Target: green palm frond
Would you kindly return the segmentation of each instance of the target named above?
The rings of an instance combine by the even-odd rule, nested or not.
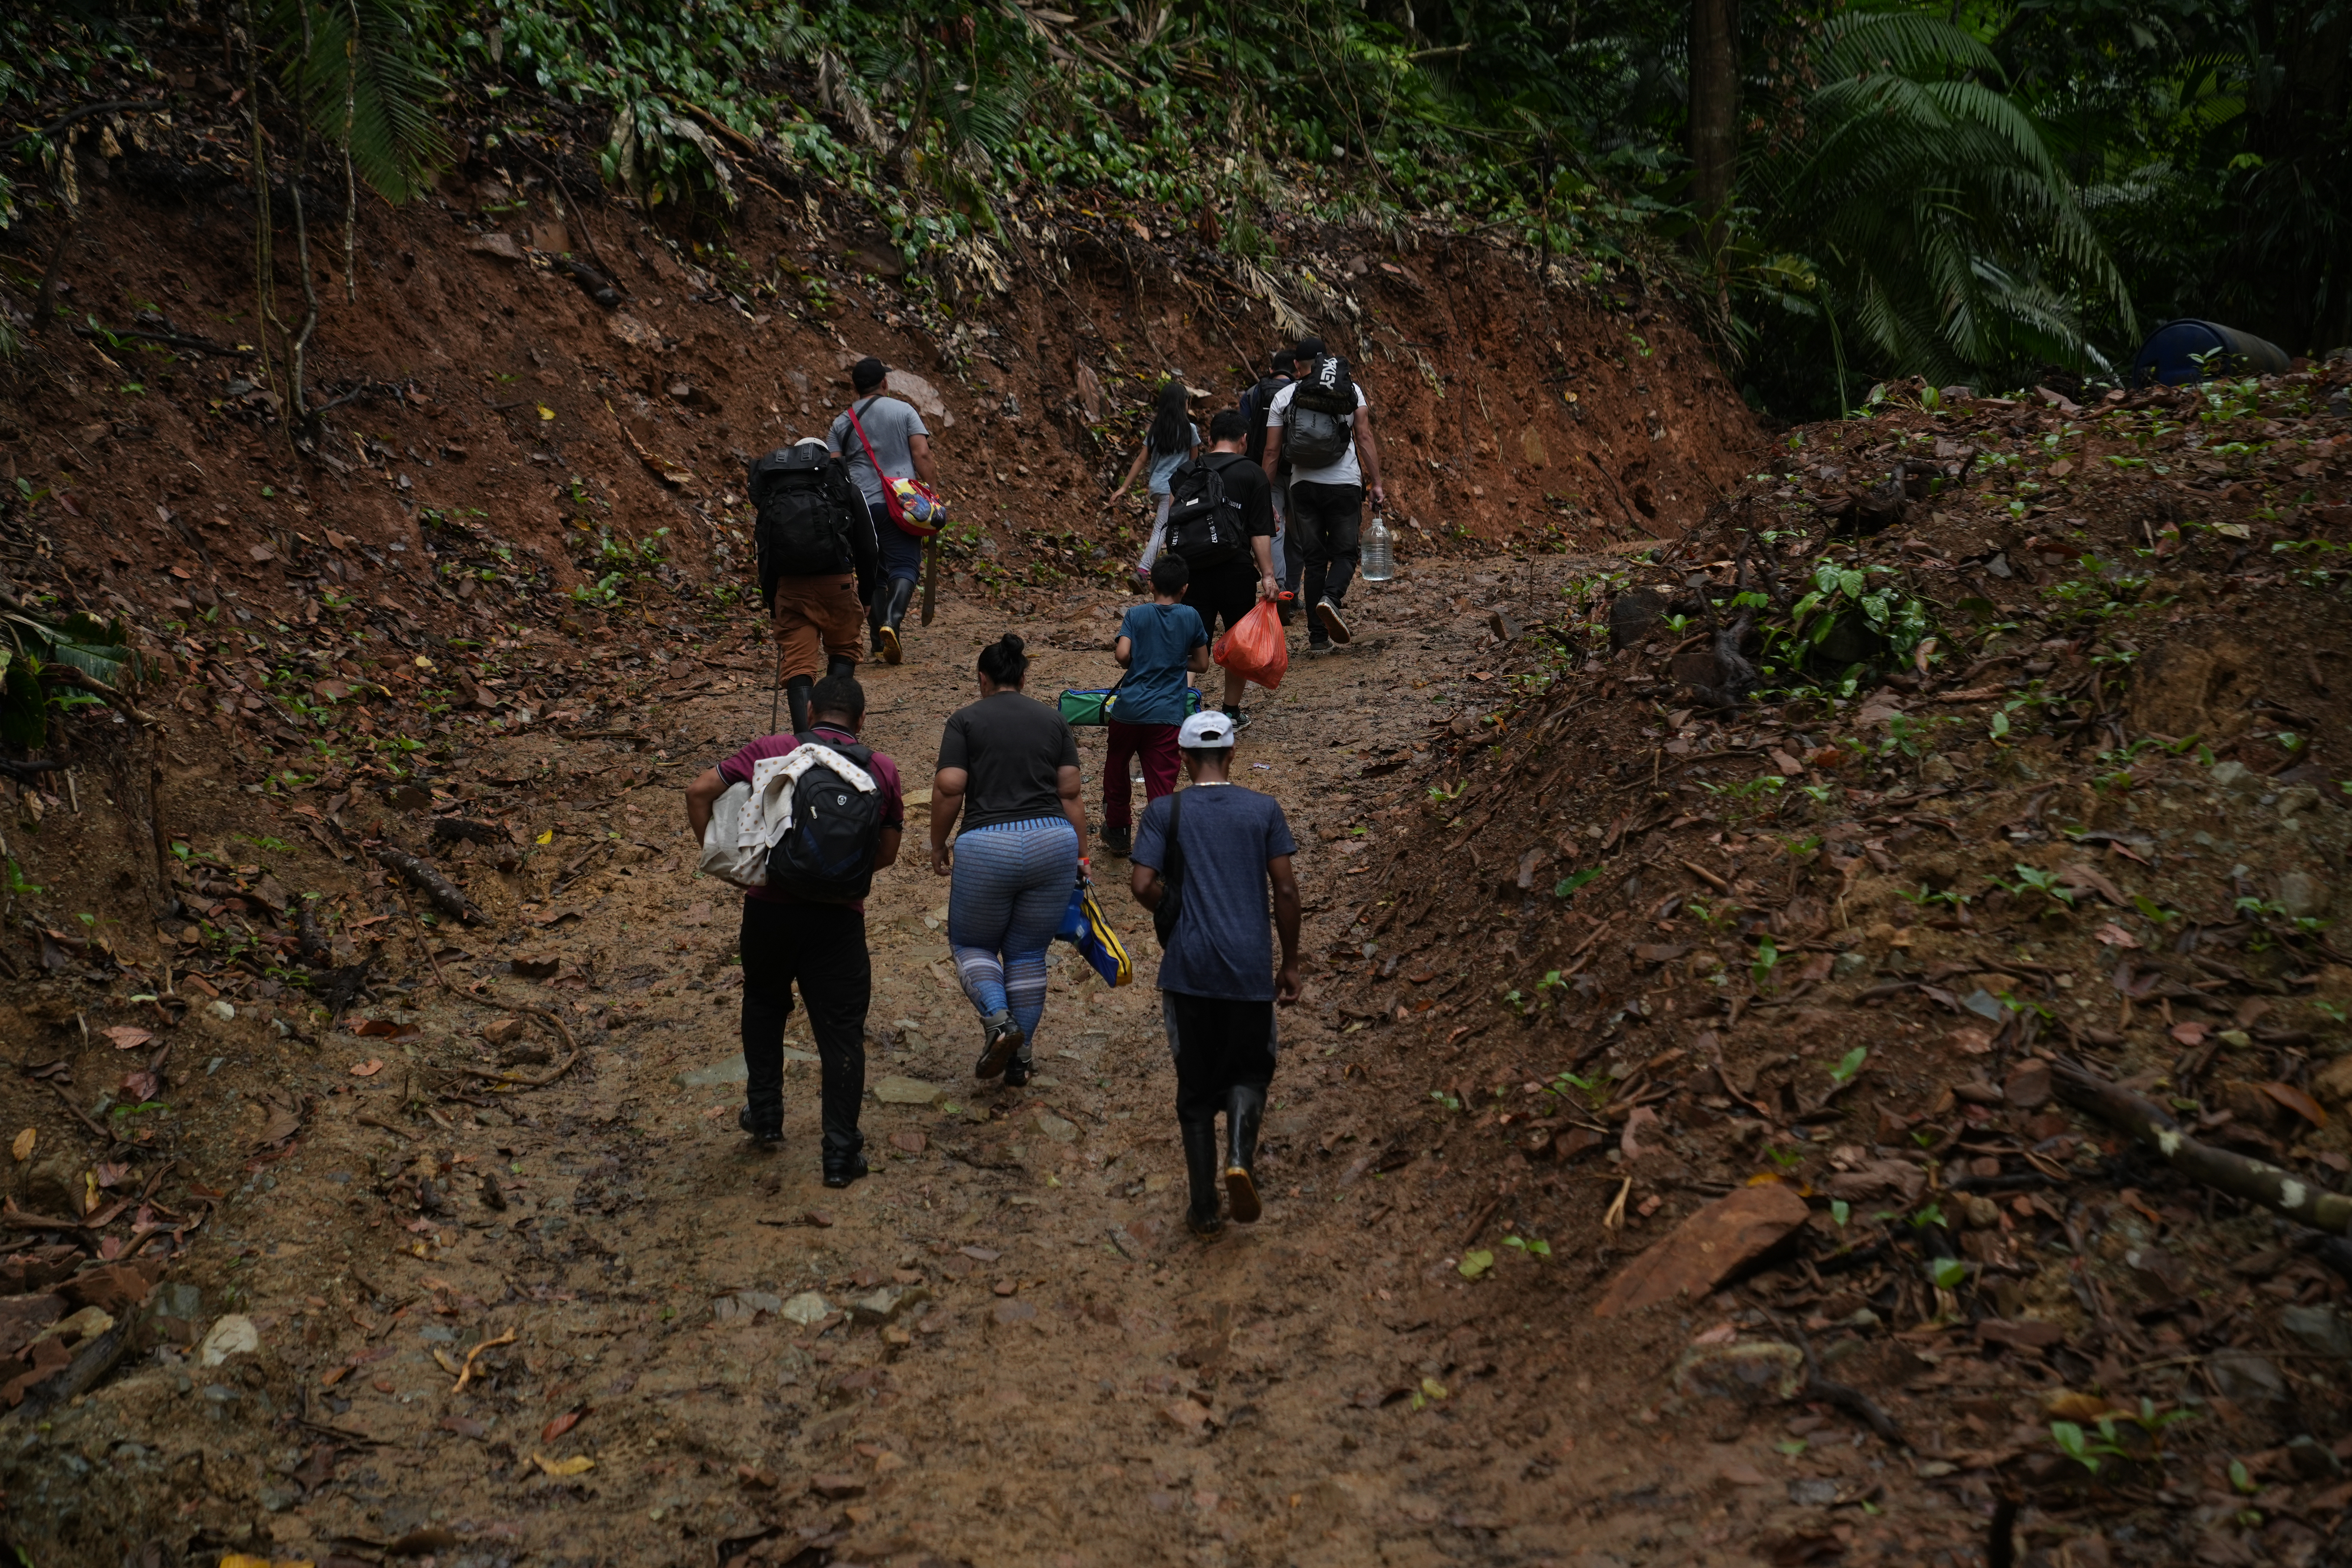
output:
[[[281,58],[284,88],[300,105],[315,133],[329,146],[342,148],[349,121],[349,150],[359,176],[388,200],[400,203],[422,193],[446,161],[446,138],[432,109],[446,85],[429,66],[425,33],[436,15],[429,0],[276,0],[267,16]],[[310,47],[304,52],[302,8],[310,7]]]
[[[1988,46],[1946,19],[1914,12],[1848,12],[1832,17],[1822,26],[1823,77],[1868,76],[1889,71],[1911,76],[1947,71],[1976,71],[1998,76],[2001,68]]]
[[[1822,258],[1820,300],[1855,349],[1883,374],[1924,375],[1937,385],[2056,363],[2087,366],[2100,363],[2082,326],[2082,310],[2095,307],[2130,328],[2132,312],[2126,284],[2042,125],[2001,88],[1998,64],[1980,42],[1937,17],[1909,12],[1846,13],[1824,25],[1818,59],[1821,84],[1806,100],[1807,134],[1779,157],[1754,169],[1777,234]]]

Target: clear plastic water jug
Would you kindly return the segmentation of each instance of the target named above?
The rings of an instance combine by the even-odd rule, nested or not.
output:
[[[1375,510],[1360,541],[1360,576],[1368,583],[1383,583],[1392,580],[1395,575],[1393,536],[1381,513]]]

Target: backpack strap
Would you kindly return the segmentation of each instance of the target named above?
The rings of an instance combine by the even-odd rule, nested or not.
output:
[[[1170,794],[1171,810],[1162,879],[1168,894],[1180,897],[1185,871],[1185,864],[1181,841],[1181,789]]]

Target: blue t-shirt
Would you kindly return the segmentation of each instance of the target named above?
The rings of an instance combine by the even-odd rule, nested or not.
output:
[[[1280,807],[1273,797],[1235,784],[1193,786],[1150,804],[1139,822],[1132,848],[1132,862],[1166,874],[1166,832],[1175,801],[1183,800],[1181,833],[1183,864],[1179,917],[1159,969],[1158,984],[1162,991],[1241,1001],[1275,1000],[1272,909],[1267,861],[1296,853],[1296,845]]]
[[[1149,471],[1149,492],[1154,494],[1167,494],[1171,492],[1172,472],[1200,446],[1200,433],[1196,425],[1188,427],[1191,441],[1183,450],[1165,454],[1154,449],[1150,458]]]
[[[1112,712],[1114,720],[1128,724],[1181,724],[1189,716],[1186,693],[1189,659],[1193,650],[1211,642],[1200,614],[1187,604],[1160,605],[1155,603],[1132,606],[1124,616],[1118,635],[1131,641],[1129,672]]]

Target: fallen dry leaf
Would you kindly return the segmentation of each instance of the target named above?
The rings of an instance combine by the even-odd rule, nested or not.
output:
[[[153,1037],[151,1031],[126,1025],[119,1025],[105,1028],[102,1032],[117,1049],[133,1049],[151,1042]]]
[[[399,1033],[399,1026],[392,1021],[373,1019],[360,1019],[353,1021],[351,1026],[353,1034],[360,1037],[393,1037]]]
[[[2281,1081],[2270,1081],[2262,1086],[2263,1091],[2274,1101],[2301,1117],[2316,1128],[2324,1128],[2327,1123],[2327,1114],[2311,1097],[2299,1089]]]
[[[2115,923],[2109,922],[2101,926],[2095,934],[2095,940],[2104,944],[2123,949],[2138,949],[2143,945],[2138,939]]]
[[[562,1412],[546,1423],[542,1429],[542,1442],[551,1443],[574,1427],[584,1414],[583,1407]]]
[[[2184,1047],[2194,1047],[2201,1045],[2212,1027],[2209,1024],[2200,1021],[2189,1021],[2177,1024],[2168,1031],[2170,1037]]]
[[[37,1130],[28,1126],[17,1134],[12,1145],[12,1154],[16,1162],[22,1163],[29,1159],[37,1143]]]
[[[351,1077],[368,1078],[374,1076],[381,1071],[383,1065],[383,1060],[376,1058],[371,1059],[352,1066],[349,1070]]]
[[[553,1460],[535,1453],[532,1460],[544,1473],[551,1477],[570,1477],[583,1474],[594,1468],[595,1461],[585,1455]]]
[[[133,1102],[145,1102],[152,1100],[160,1088],[160,1083],[156,1074],[144,1070],[139,1070],[125,1074],[118,1087]]]

